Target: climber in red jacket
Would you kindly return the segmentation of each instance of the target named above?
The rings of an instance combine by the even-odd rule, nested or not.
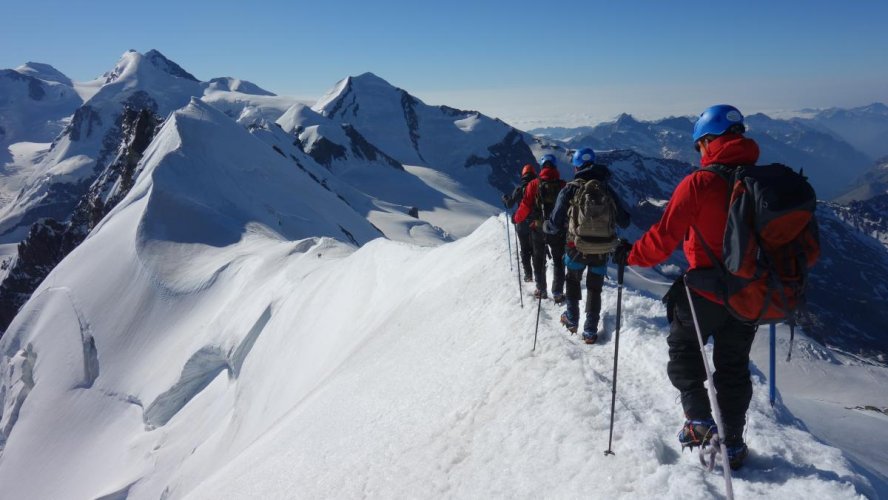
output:
[[[706,291],[691,290],[703,340],[714,337],[713,360],[715,367],[714,377],[718,404],[722,414],[725,428],[717,429],[713,420],[707,391],[704,385],[706,374],[683,279],[678,279],[665,298],[670,323],[668,375],[672,383],[680,392],[686,421],[679,435],[681,446],[705,446],[716,431],[727,447],[731,468],[739,468],[749,452],[743,438],[746,416],[752,393],[749,366],[749,355],[756,328],[755,324],[741,321],[731,315],[718,297]],[[615,262],[635,266],[650,267],[665,261],[681,243],[691,269],[715,267],[704,248],[704,243],[720,260],[727,217],[729,189],[726,180],[713,172],[699,169],[683,179],[674,191],[660,220],[632,245],[624,242],[614,253]],[[717,164],[730,168],[742,165],[754,165],[759,156],[758,144],[743,135],[745,131],[742,114],[734,106],[718,105],[707,109],[696,123],[693,138],[704,167]]]

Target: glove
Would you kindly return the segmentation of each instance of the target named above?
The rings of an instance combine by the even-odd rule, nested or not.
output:
[[[537,229],[537,221],[535,220],[530,222],[529,226],[532,231],[536,231]]]
[[[543,232],[550,235],[554,235],[558,233],[557,227],[548,220],[543,221]]]
[[[632,244],[624,239],[619,239],[616,247],[613,252],[612,259],[615,264],[623,266],[627,265],[629,255],[632,249]]]

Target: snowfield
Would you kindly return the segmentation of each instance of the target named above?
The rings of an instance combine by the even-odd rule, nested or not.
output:
[[[427,498],[432,497],[709,498],[723,494],[722,474],[702,469],[695,454],[681,454],[675,436],[683,417],[666,377],[665,319],[661,304],[646,293],[626,289],[613,457],[606,457],[614,337],[608,332],[596,346],[583,345],[557,324],[558,307],[543,303],[537,350],[531,351],[536,304],[519,305],[516,277],[508,268],[503,219],[491,219],[466,238],[432,249],[378,239],[358,249],[328,238],[285,241],[268,226],[255,225],[229,245],[139,239],[153,215],[134,188],[131,199],[51,274],[2,340],[5,394],[3,428],[11,431],[0,459],[0,482],[9,498],[95,498],[111,494],[133,498]],[[756,376],[747,440],[753,452],[748,467],[734,475],[736,498],[852,498],[874,494],[869,482],[836,449],[822,443],[768,403],[763,377]],[[615,311],[616,289],[610,281],[604,294],[604,311]],[[613,330],[613,314],[604,319],[607,330]]]

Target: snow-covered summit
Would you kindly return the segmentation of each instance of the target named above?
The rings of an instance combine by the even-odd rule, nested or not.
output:
[[[275,94],[264,89],[253,83],[248,81],[230,77],[219,77],[211,79],[208,83],[208,90],[222,90],[232,92],[238,92],[244,94],[267,96],[275,96]]]
[[[10,144],[18,142],[34,142],[39,143],[50,142],[61,130],[65,121],[82,103],[81,99],[70,85],[40,78],[33,72],[4,69],[0,71],[0,168],[5,164],[6,147]]]
[[[37,78],[42,80],[59,83],[70,87],[74,87],[71,79],[49,64],[33,62],[28,62],[14,69],[19,73]]]
[[[370,72],[340,81],[312,107],[315,111],[334,121],[349,124],[371,143],[402,164],[428,167],[447,173],[469,188],[479,199],[495,204],[502,193],[511,190],[512,184],[517,181],[520,165],[534,162],[529,136],[500,121],[474,111],[465,111],[443,106],[431,106]]]
[[[260,226],[284,239],[328,236],[360,245],[381,235],[371,225],[333,194],[313,182],[288,159],[282,157],[211,105],[193,98],[188,105],[172,114],[145,153],[143,170],[131,193],[108,216],[127,210],[131,203],[145,203],[144,217],[135,225],[139,228],[139,241],[148,242],[160,240],[180,243],[224,246],[239,241],[245,233]],[[203,147],[203,139],[211,136],[219,140],[210,148]]]

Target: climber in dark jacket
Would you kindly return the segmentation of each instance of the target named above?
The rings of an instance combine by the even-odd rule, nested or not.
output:
[[[566,270],[566,309],[561,318],[561,323],[572,333],[577,331],[579,323],[579,301],[582,299],[580,285],[584,272],[588,269],[586,284],[585,320],[582,336],[587,345],[597,342],[601,307],[601,295],[605,276],[607,272],[607,260],[609,252],[584,254],[578,250],[572,236],[568,234],[564,259]],[[630,224],[630,215],[623,202],[609,184],[611,173],[606,166],[593,163],[595,159],[594,151],[590,148],[580,148],[574,155],[572,162],[576,169],[574,181],[568,183],[559,194],[554,210],[544,225],[544,231],[554,234],[559,231],[569,233],[568,222],[569,209],[577,190],[587,181],[598,180],[603,184],[614,204],[613,221],[618,227],[625,228]],[[616,233],[613,233],[613,243],[604,246],[610,247],[616,244]]]
[[[533,246],[531,240],[530,220],[526,220],[521,223],[515,225],[520,247],[521,262],[524,274],[524,282],[534,282],[532,266],[532,260]],[[502,200],[506,208],[511,208],[518,203],[524,198],[526,187],[537,176],[533,164],[527,164],[523,166],[521,174],[521,185],[515,188],[511,195],[503,195]]]

